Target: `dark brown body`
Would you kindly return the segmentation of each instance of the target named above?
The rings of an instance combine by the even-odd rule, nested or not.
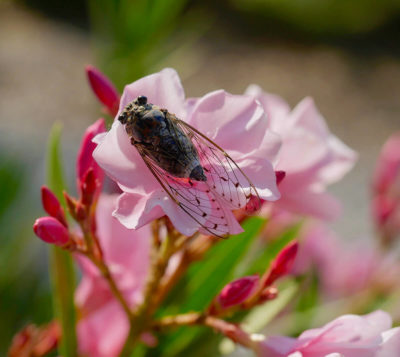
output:
[[[126,125],[125,128],[131,139],[132,144],[136,146],[140,153],[152,159],[155,164],[173,176],[180,178],[189,178],[199,181],[206,181],[207,179],[202,168],[197,151],[191,140],[174,121],[175,116],[167,111],[147,102],[147,98],[142,96],[136,99],[126,107],[119,117],[121,123]]]

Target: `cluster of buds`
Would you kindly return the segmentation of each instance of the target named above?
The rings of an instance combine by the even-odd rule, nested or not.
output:
[[[267,270],[262,276],[254,275],[243,277],[227,284],[213,301],[208,310],[208,314],[214,316],[223,316],[230,315],[239,310],[248,309],[265,302],[276,298],[278,294],[278,289],[273,285],[276,280],[288,274],[290,271],[296,257],[298,249],[298,241],[293,241],[286,246],[277,256],[272,262]]]
[[[61,337],[61,330],[59,325],[57,322],[53,322],[43,327],[38,327],[32,324],[27,326],[18,333],[14,337],[10,348],[8,352],[8,357],[18,357],[25,356],[40,357],[46,355],[56,348]]]
[[[104,176],[103,172],[94,160],[92,156],[95,145],[92,141],[96,135],[105,131],[105,124],[104,119],[100,119],[92,125],[85,132],[79,152],[77,162],[77,185],[79,194],[79,198],[75,199],[65,192],[64,195],[69,213],[81,226],[85,224],[87,229],[94,232],[95,228],[95,221],[94,216],[96,203],[101,190]],[[41,191],[43,208],[49,216],[38,218],[35,222],[33,228],[36,235],[41,239],[47,243],[58,245],[65,249],[73,250],[82,246],[83,241],[70,232],[65,213],[56,195],[48,188],[48,187],[43,186]]]
[[[390,137],[383,147],[379,158],[377,164],[374,177],[372,207],[373,215],[377,229],[384,245],[391,244],[400,233],[400,132]]]

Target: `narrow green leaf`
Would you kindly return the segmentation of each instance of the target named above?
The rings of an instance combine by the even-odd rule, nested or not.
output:
[[[75,310],[74,302],[75,276],[74,268],[72,259],[69,253],[53,245],[50,254],[50,269],[52,284],[53,303],[56,317],[61,324],[62,332],[62,337],[59,348],[59,353],[64,357],[73,357],[77,356],[77,350]],[[57,196],[61,202],[65,202],[62,198],[62,193],[65,187],[62,167],[60,149],[61,125],[57,123],[53,126],[50,134],[48,144],[47,168],[48,186]]]
[[[250,313],[245,317],[242,323],[246,327],[246,331],[253,333],[258,332],[263,328],[268,325],[269,322],[281,312],[294,297],[298,291],[299,285],[295,280],[289,280],[280,289],[278,297],[276,299],[269,301],[262,305],[256,307],[252,309]]]
[[[244,232],[225,241],[222,241],[214,247],[206,256],[203,261],[193,266],[189,271],[189,276],[187,288],[189,296],[186,303],[183,307],[183,311],[198,310],[203,310],[213,298],[222,288],[226,284],[234,278],[234,269],[244,256],[264,225],[265,220],[258,217],[251,217],[244,225]]]

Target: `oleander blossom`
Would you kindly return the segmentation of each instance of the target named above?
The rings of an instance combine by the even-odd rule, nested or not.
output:
[[[356,159],[356,153],[348,147],[329,131],[324,119],[317,109],[312,98],[304,98],[292,111],[286,102],[278,96],[263,92],[261,88],[255,85],[250,85],[245,93],[255,98],[261,103],[269,118],[269,128],[281,136],[282,144],[275,170],[285,171],[286,176],[279,186],[281,197],[274,205],[274,209],[280,209],[302,215],[310,215],[325,220],[333,220],[340,214],[340,206],[337,200],[325,191],[327,186],[340,180],[352,167]]]
[[[335,357],[391,357],[400,355],[400,328],[391,328],[392,324],[391,317],[385,312],[379,310],[363,316],[353,315],[344,315],[334,320],[322,327],[305,331],[297,339],[293,338],[278,336],[270,337],[256,343],[254,349],[259,357],[320,357],[324,356]]]
[[[94,357],[109,357],[118,356],[128,334],[129,328],[128,318],[119,303],[114,297],[106,282],[102,277],[98,269],[86,258],[79,255],[77,258],[82,271],[82,279],[77,289],[75,298],[79,311],[80,318],[77,327],[79,350],[83,355]],[[146,226],[137,231],[129,230],[119,223],[111,214],[116,205],[117,195],[106,195],[102,194],[99,199],[96,215],[97,232],[103,251],[105,262],[109,267],[118,287],[131,307],[141,302],[143,290],[148,269],[150,249],[150,228]]]
[[[197,129],[224,149],[232,157],[253,183],[262,199],[272,201],[280,197],[276,184],[276,179],[272,164],[280,147],[280,138],[268,129],[269,124],[263,108],[255,99],[249,96],[233,95],[221,90],[214,91],[200,98],[185,99],[184,89],[176,72],[172,69],[165,69],[160,72],[145,77],[125,87],[121,100],[119,112],[138,96],[145,95],[149,102],[166,109]],[[123,192],[118,201],[118,207],[113,213],[126,228],[136,229],[166,214],[178,230],[183,234],[189,236],[202,229],[200,225],[173,202],[146,166],[135,147],[130,144],[130,140],[123,125],[116,119],[110,131],[105,135],[100,134],[94,139],[98,145],[93,155],[98,163],[112,179],[116,181]],[[230,234],[240,233],[242,229],[228,208],[223,207]],[[208,218],[203,218],[205,223]]]

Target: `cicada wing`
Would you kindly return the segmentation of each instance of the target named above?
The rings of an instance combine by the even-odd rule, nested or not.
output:
[[[250,214],[260,209],[261,203],[257,190],[248,177],[240,168],[232,158],[219,146],[196,129],[183,121],[174,117],[173,121],[190,137],[198,152],[200,160],[207,177],[207,183],[211,191],[216,193],[225,203],[231,209],[238,209],[245,208]]]
[[[157,165],[143,152],[140,149],[139,152],[145,163],[167,194],[181,209],[201,226],[202,233],[209,234],[222,238],[226,238],[229,233],[229,221],[231,213],[226,211],[226,209],[215,194],[209,188],[205,183],[193,181],[185,178],[177,178],[171,175]]]

